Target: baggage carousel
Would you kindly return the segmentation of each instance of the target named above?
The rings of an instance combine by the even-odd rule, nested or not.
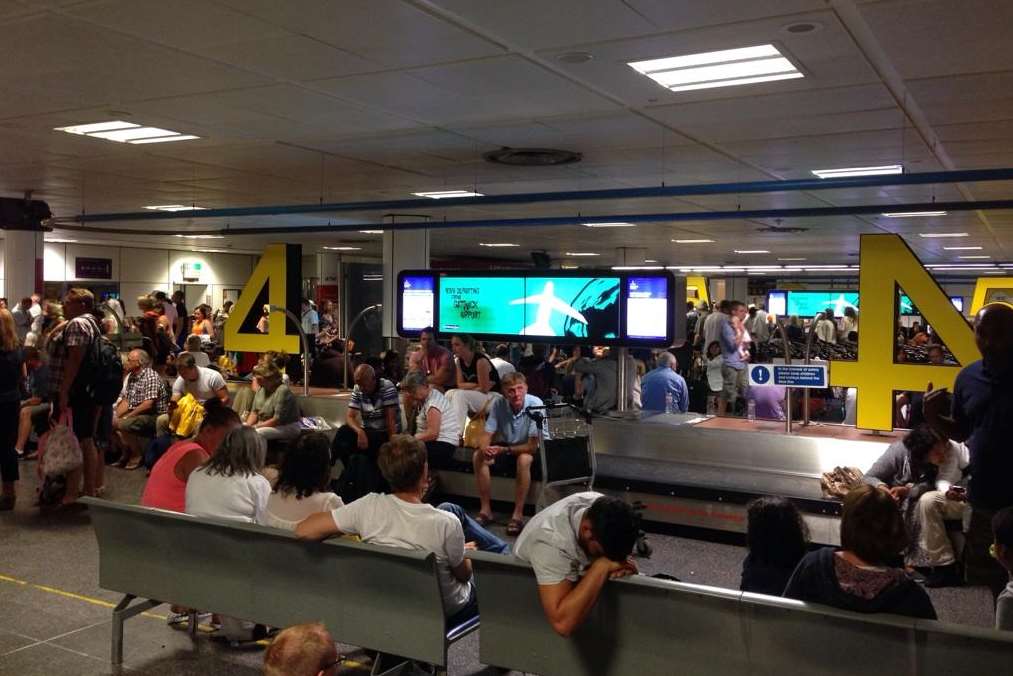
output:
[[[659,414],[634,417],[596,417],[592,425],[592,439],[597,463],[596,490],[643,504],[647,524],[670,524],[737,533],[745,533],[745,504],[755,497],[773,495],[789,498],[802,510],[814,542],[838,545],[840,502],[823,497],[820,482],[821,474],[838,466],[856,467],[865,472],[899,433],[876,435],[841,425],[796,425],[792,434],[786,434],[784,422],[709,417],[692,414]],[[446,493],[470,498],[478,497],[470,470],[463,461],[458,471],[440,471],[441,486]],[[493,500],[512,502],[513,479],[493,476]],[[536,473],[531,501],[539,491]]]

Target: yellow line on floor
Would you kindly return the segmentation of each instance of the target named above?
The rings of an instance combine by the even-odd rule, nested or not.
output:
[[[48,593],[61,596],[72,599],[107,608],[115,608],[116,604],[92,597],[63,590],[53,587],[34,583],[5,575],[0,575],[0,582],[5,582],[33,588]],[[167,615],[149,612],[145,612],[140,614],[142,615],[157,619],[165,619]]]
[[[63,590],[53,587],[34,583],[6,575],[0,574],[0,582],[4,582],[34,589],[48,593],[106,608],[115,608],[116,604],[92,597]],[[341,664],[346,667],[358,670],[368,670],[369,666],[353,660],[344,660]],[[168,615],[149,612],[144,612],[140,615],[155,619],[165,620]],[[198,631],[209,633],[215,631],[212,627],[205,625],[198,625]],[[267,646],[270,641],[262,640],[256,643],[262,646]]]

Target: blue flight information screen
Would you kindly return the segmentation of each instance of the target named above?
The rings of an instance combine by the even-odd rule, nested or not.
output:
[[[662,340],[668,338],[668,311],[669,279],[665,277],[631,277],[627,279],[626,336],[633,339],[653,339]]]
[[[401,300],[401,328],[407,332],[416,332],[428,327],[433,326],[435,298],[434,291],[434,279],[432,275],[420,275],[402,277]]]

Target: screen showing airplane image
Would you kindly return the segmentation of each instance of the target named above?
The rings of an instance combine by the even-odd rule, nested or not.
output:
[[[439,332],[444,333],[463,333],[563,338],[577,340],[616,339],[619,334],[619,311],[620,277],[533,276],[529,277],[468,277],[447,275],[440,278],[439,301]]]

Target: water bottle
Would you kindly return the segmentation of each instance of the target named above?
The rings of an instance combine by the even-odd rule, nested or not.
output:
[[[750,399],[747,403],[747,419],[751,422],[756,420],[756,404],[755,400]]]
[[[665,397],[665,413],[674,413],[674,407],[673,396],[671,392],[666,392]]]

